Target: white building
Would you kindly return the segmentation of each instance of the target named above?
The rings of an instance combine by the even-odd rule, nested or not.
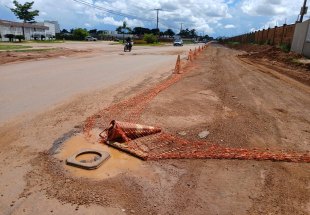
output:
[[[48,28],[49,29],[45,30],[44,35],[46,38],[52,38],[56,36],[56,27],[55,23],[53,23],[49,21],[43,21],[45,22],[41,22],[35,23],[41,25],[48,27]]]
[[[43,25],[49,28],[48,30],[45,30],[45,34],[46,38],[51,38],[56,36],[56,33],[60,33],[60,27],[57,21],[48,21],[46,20],[43,22],[36,23],[42,25]]]
[[[42,35],[44,36],[55,35],[55,25],[52,24],[52,23],[44,25],[45,24],[33,23],[25,23],[15,22],[4,20],[0,20],[0,28],[1,40],[4,41],[8,41],[9,39],[4,36],[8,34],[19,35],[23,35],[24,30],[25,40],[32,40],[36,37],[40,39]],[[53,29],[50,31],[49,27],[51,26],[53,25]]]
[[[54,30],[55,28],[55,33],[58,34],[56,33],[60,33],[61,29],[60,31],[60,26],[58,22],[56,21],[51,21],[45,20],[44,23],[51,23],[55,25]]]

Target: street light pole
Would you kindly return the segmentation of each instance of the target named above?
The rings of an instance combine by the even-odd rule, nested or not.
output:
[[[163,9],[153,9],[157,11],[157,28],[155,29],[159,29],[158,25],[159,21],[159,11]]]
[[[301,9],[300,19],[299,22],[302,22],[303,20],[303,18],[306,13],[307,7],[306,6],[307,0],[304,0],[303,7]]]

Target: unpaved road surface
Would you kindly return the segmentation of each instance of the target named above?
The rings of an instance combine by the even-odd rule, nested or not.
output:
[[[83,51],[80,53],[74,52],[75,55],[70,57],[66,56],[67,52],[59,50],[59,56],[49,59],[40,59],[19,63],[13,63],[4,65],[0,65],[0,124],[22,114],[26,114],[30,115],[43,110],[63,101],[79,94],[88,92],[92,90],[107,88],[118,84],[121,85],[123,81],[129,80],[133,80],[139,76],[151,74],[164,69],[168,71],[173,68],[176,60],[176,54],[183,54],[194,46],[174,47],[173,46],[152,48],[146,47],[135,47],[131,53],[126,53],[122,52],[122,46],[118,45],[110,45],[107,43],[72,43],[52,44],[57,47],[62,46],[68,50]],[[49,46],[40,44],[33,44],[39,47],[45,47],[50,48]]]
[[[137,94],[167,77],[168,72],[159,71],[142,76],[134,82],[126,81],[118,87],[113,86],[80,96],[54,108],[29,118],[17,119],[0,127],[0,166],[0,211],[5,214],[198,214],[310,214],[310,163],[297,163],[262,161],[218,160],[165,160],[140,162],[111,151],[113,157],[108,162],[116,162],[128,159],[129,164],[123,163],[125,168],[115,173],[116,168],[111,172],[111,163],[91,172],[79,171],[64,164],[64,160],[71,151],[80,147],[103,148],[95,131],[91,137],[85,137],[81,130],[84,121],[88,116],[95,115],[106,107]],[[211,132],[206,140],[229,147],[240,147],[244,148],[257,147],[309,153],[310,147],[310,90],[308,86],[261,64],[238,58],[240,52],[212,44],[194,61],[183,79],[162,92],[152,100],[142,114],[142,123],[160,125],[164,130],[189,139],[198,139],[197,134],[205,130]],[[57,154],[40,153],[47,150]]]

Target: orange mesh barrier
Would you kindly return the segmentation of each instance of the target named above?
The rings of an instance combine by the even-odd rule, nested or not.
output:
[[[205,141],[188,140],[163,131],[159,134],[160,129],[155,126],[150,128],[154,129],[153,135],[145,136],[150,133],[146,126],[147,132],[137,132],[137,123],[141,122],[140,118],[144,110],[147,106],[158,94],[183,78],[187,73],[191,71],[191,60],[189,63],[183,67],[183,74],[173,74],[167,79],[148,90],[126,100],[122,101],[103,110],[97,114],[88,118],[84,125],[84,131],[87,135],[91,135],[91,129],[98,127],[103,130],[107,128],[106,132],[101,135],[103,139],[107,144],[134,155],[144,160],[173,159],[192,159],[196,158],[203,159],[231,159],[254,160],[267,160],[293,162],[310,162],[310,157],[309,152],[305,153],[291,152],[286,152],[282,150],[259,149],[233,148],[225,147]],[[124,143],[112,142],[116,138],[108,138],[109,134],[108,130],[112,127],[117,131],[116,133],[110,132],[110,137],[114,135],[119,141]],[[116,119],[120,121],[109,122],[113,119]],[[198,55],[203,52],[196,52]],[[203,47],[206,48],[208,44]]]

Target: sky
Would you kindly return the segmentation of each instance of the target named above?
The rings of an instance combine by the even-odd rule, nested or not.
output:
[[[156,11],[153,9],[163,9],[159,11],[159,27],[163,32],[169,28],[178,33],[181,29],[196,29],[199,35],[203,35],[207,34],[214,37],[223,36],[228,37],[266,28],[283,25],[285,23],[290,24],[296,21],[304,0],[34,0],[33,9],[40,10],[40,15],[34,19],[37,21],[50,20],[54,20],[59,22],[61,29],[84,28],[88,29],[109,30],[114,30],[124,22],[125,20],[130,28],[137,27],[156,28]],[[14,7],[12,0],[0,0],[0,19],[15,21],[19,21],[9,9]],[[18,0],[18,2],[23,3],[31,0]],[[78,2],[86,2],[87,6]],[[309,19],[308,13],[304,18]]]

